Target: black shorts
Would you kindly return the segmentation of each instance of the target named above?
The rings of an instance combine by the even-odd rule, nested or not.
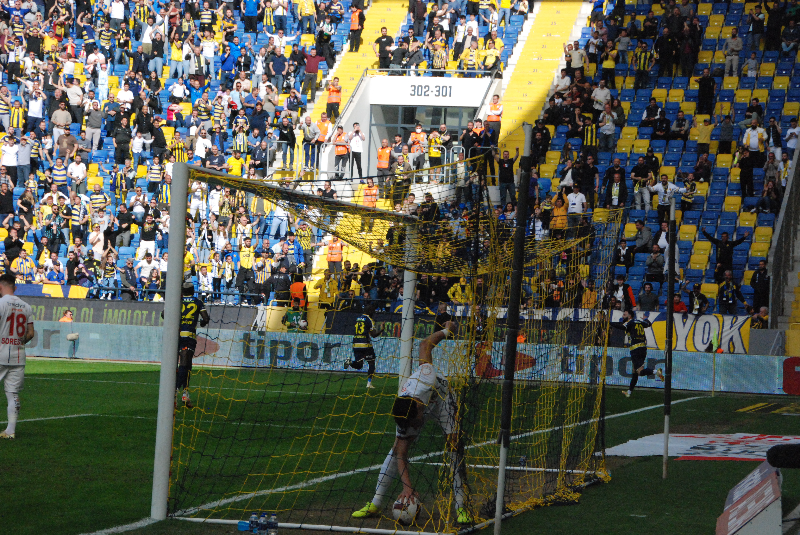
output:
[[[641,347],[630,351],[633,367],[634,372],[645,364],[647,356],[647,347]]]
[[[373,362],[375,361],[376,357],[374,350],[371,346],[367,348],[353,348],[353,363],[352,367],[356,369],[360,369],[363,365],[364,361]]]

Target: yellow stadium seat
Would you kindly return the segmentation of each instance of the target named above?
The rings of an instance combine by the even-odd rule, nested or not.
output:
[[[713,51],[700,51],[698,54],[698,62],[705,63],[710,63],[713,61],[713,57],[714,53]]]
[[[635,77],[633,76],[627,76],[625,80],[623,89],[634,89],[635,83]]]
[[[669,102],[682,102],[684,99],[684,89],[670,89],[667,100]]]
[[[98,172],[99,168],[99,164],[95,163],[90,163],[87,167],[87,175],[90,177],[96,176]]]
[[[547,151],[546,156],[546,163],[549,164],[558,165],[559,163],[561,154],[560,151]]]
[[[732,33],[733,26],[723,26],[720,31],[720,38],[722,39],[726,39],[730,37]]]
[[[711,16],[712,4],[708,3],[702,3],[697,6],[697,15],[702,16]]]
[[[715,115],[726,115],[730,114],[731,106],[731,102],[717,102],[715,106]],[[717,151],[712,151],[715,152]]]
[[[630,153],[633,145],[633,140],[620,140],[617,144],[616,152],[626,153]]]
[[[147,167],[144,165],[138,165],[136,174],[136,178],[141,178],[146,176],[147,174]]]
[[[760,77],[773,77],[776,69],[776,63],[763,63],[760,65],[759,74]]]
[[[698,129],[694,127],[690,129],[689,136],[689,140],[696,141],[699,139],[699,131]]]
[[[740,169],[738,168],[731,168],[730,171],[729,177],[729,181],[733,183],[739,183],[740,181]]]
[[[557,166],[552,164],[541,164],[539,170],[539,174],[540,178],[552,179],[555,173]]]
[[[593,221],[598,223],[607,222],[609,213],[608,209],[602,208],[595,208],[593,215]]]
[[[702,283],[701,288],[701,293],[710,299],[716,299],[718,296],[719,288],[717,284],[713,283]]]
[[[725,53],[721,50],[716,50],[718,51],[714,52],[713,61],[715,63],[725,63],[726,59]]]
[[[638,128],[633,126],[627,126],[622,128],[620,136],[620,140],[633,140],[637,139],[638,135]]]
[[[738,226],[747,227],[755,227],[757,219],[757,214],[748,212],[744,212],[739,215]]]
[[[745,285],[750,285],[750,282],[755,271],[753,270],[745,270],[742,283]]]
[[[753,241],[756,243],[761,243],[770,244],[773,232],[773,229],[769,227],[756,227],[753,236]]]
[[[692,225],[682,224],[679,229],[679,240],[684,241],[694,241],[697,234],[697,225]]]
[[[33,254],[33,243],[31,242],[25,242],[23,245],[23,250],[25,250],[29,255],[32,254]]]
[[[633,239],[636,235],[637,231],[636,227],[634,223],[628,223],[625,225],[624,234],[626,239]]]
[[[694,254],[690,256],[689,265],[690,269],[705,270],[708,264],[708,255],[694,255]]]
[[[773,89],[787,89],[790,83],[790,76],[776,76],[773,80]]]
[[[4,239],[3,240],[8,236],[8,230],[4,228],[0,228],[0,239]]]
[[[732,165],[733,156],[729,154],[721,154],[716,157],[715,166],[717,168],[730,168]]]
[[[700,240],[695,242],[693,248],[692,253],[696,255],[704,255],[708,256],[711,254],[712,244],[708,241],[704,241]]]
[[[797,116],[800,112],[800,102],[788,102],[784,104],[783,111],[783,115]]]
[[[724,25],[725,19],[725,15],[710,15],[708,21],[708,29],[715,28],[719,29]],[[705,38],[709,38],[707,37],[708,32],[707,31]]]
[[[699,89],[699,85],[696,78],[690,76],[689,78],[689,82],[688,89],[696,90]]]
[[[616,87],[623,87],[625,82],[625,77],[623,76],[615,76],[615,83]]]
[[[696,183],[696,194],[704,197],[707,196],[709,188],[709,184],[706,182],[698,182],[700,183]]]
[[[769,252],[770,243],[760,242],[756,242],[751,245],[749,253],[751,257],[767,257]]]
[[[633,141],[633,152],[638,153],[645,153],[650,145],[650,140],[644,139],[637,139]]]
[[[696,106],[696,102],[684,101],[686,102],[682,102],[680,107],[683,112],[687,115],[693,115],[695,114]]]
[[[651,94],[651,98],[655,98],[657,102],[659,102],[663,104],[666,100],[667,94],[667,89],[654,89]]]
[[[673,166],[661,166],[658,175],[665,174],[666,174],[671,182],[675,180],[674,179],[676,172],[676,168]]]
[[[721,32],[721,27],[708,27],[704,34],[704,38],[718,40]],[[719,17],[724,17],[723,15],[719,15]]]
[[[742,103],[749,104],[752,94],[751,90],[744,89],[740,89],[735,92],[734,103]]]
[[[757,89],[752,92],[752,98],[757,98],[762,103],[767,103],[769,96],[769,90],[765,89]]]
[[[730,90],[737,90],[739,82],[739,78],[735,76],[731,77],[727,76],[723,78],[723,89]]]
[[[729,212],[734,212],[738,213],[741,208],[742,201],[741,197],[737,196],[726,196],[724,204],[724,211]]]

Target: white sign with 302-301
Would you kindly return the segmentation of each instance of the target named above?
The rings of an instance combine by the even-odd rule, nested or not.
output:
[[[470,107],[479,107],[491,82],[491,78],[480,78],[474,79],[460,78],[397,76],[374,77],[370,81],[370,104],[393,105],[440,106],[453,107],[457,106]]]

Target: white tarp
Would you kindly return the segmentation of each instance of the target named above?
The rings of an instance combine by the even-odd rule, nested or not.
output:
[[[676,460],[720,460],[765,461],[768,448],[779,444],[800,443],[800,436],[784,436],[738,433],[736,434],[670,434],[669,447],[669,456],[679,458]],[[606,455],[613,456],[639,457],[644,456],[659,456],[663,454],[664,434],[656,434],[633,440],[606,450]]]

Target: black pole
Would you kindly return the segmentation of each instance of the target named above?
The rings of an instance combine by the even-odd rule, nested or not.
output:
[[[520,312],[521,290],[524,272],[526,235],[528,220],[528,201],[530,177],[532,164],[530,154],[532,131],[532,125],[524,122],[525,142],[522,158],[520,162],[520,176],[517,200],[516,224],[513,247],[512,270],[510,281],[509,302],[506,321],[507,327],[504,366],[504,377],[502,385],[502,398],[500,428],[498,442],[501,446],[499,467],[497,496],[495,514],[495,534],[499,534],[503,508],[505,477],[505,469],[510,441],[512,414],[513,388],[517,347],[517,338],[520,326]]]
[[[667,272],[668,282],[667,317],[666,321],[665,360],[664,417],[664,449],[662,463],[662,478],[667,479],[667,471],[669,440],[669,423],[671,412],[671,395],[674,321],[673,296],[675,292],[675,257],[677,244],[676,235],[676,228],[675,197],[670,199],[670,208],[668,230],[669,241],[668,268]]]

